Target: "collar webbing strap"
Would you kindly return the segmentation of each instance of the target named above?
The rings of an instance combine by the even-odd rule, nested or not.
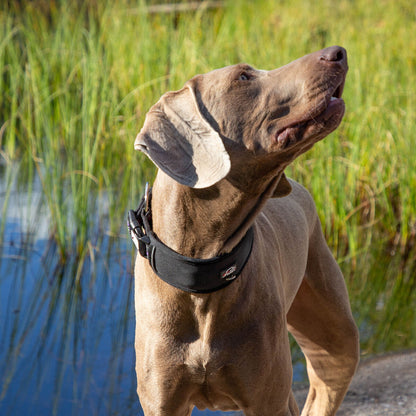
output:
[[[236,247],[229,253],[208,259],[199,259],[183,256],[163,244],[152,231],[151,226],[150,192],[142,198],[137,211],[130,210],[128,214],[128,229],[133,241],[141,256],[147,258],[154,272],[165,282],[177,288],[188,292],[201,293],[210,293],[222,289],[234,281],[241,273],[251,253],[254,236],[253,228],[249,229],[246,234]]]

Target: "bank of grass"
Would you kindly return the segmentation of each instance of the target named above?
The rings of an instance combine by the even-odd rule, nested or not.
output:
[[[314,196],[329,244],[341,263],[357,311],[367,307],[366,313],[356,317],[363,327],[371,314],[378,326],[363,341],[364,348],[374,351],[373,339],[396,327],[402,328],[400,303],[411,304],[416,301],[415,239],[416,227],[416,37],[416,9],[412,1],[295,0],[225,1],[223,7],[178,13],[148,13],[143,1],[90,1],[84,2],[35,0],[30,2],[5,2],[0,9],[0,152],[6,164],[20,163],[28,182],[36,173],[40,176],[52,220],[51,235],[57,242],[63,258],[76,252],[83,257],[102,231],[118,233],[126,207],[136,204],[143,182],[152,180],[154,171],[145,157],[134,152],[132,144],[148,109],[165,91],[179,88],[193,75],[243,60],[263,69],[275,68],[305,54],[333,44],[340,44],[348,49],[350,69],[344,94],[347,110],[342,127],[291,166],[288,173],[307,187]],[[391,348],[416,343],[414,309],[408,307],[406,321],[410,325]]]

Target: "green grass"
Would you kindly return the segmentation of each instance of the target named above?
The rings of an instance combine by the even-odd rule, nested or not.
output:
[[[348,49],[350,69],[344,94],[348,111],[340,128],[290,167],[289,174],[307,187],[314,196],[328,241],[345,274],[358,320],[362,326],[370,318],[378,324],[362,342],[364,349],[372,351],[416,344],[414,307],[416,279],[416,156],[416,8],[413,1],[295,0],[228,1],[223,8],[176,14],[146,14],[143,2],[122,1],[52,2],[38,0],[30,2],[6,2],[0,9],[0,150],[2,159],[10,166],[19,163],[28,182],[36,173],[40,176],[51,218],[51,236],[57,241],[63,259],[75,254],[83,258],[91,245],[97,244],[97,232],[118,233],[127,207],[136,204],[143,182],[152,180],[155,171],[145,157],[134,152],[133,141],[150,106],[166,91],[179,88],[193,75],[226,65],[244,61],[265,69],[275,68],[305,54],[333,44],[340,44]],[[392,330],[401,332],[392,345],[378,347],[373,340]],[[104,200],[109,208],[100,205]]]

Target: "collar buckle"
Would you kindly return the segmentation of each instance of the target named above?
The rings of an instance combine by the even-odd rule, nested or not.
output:
[[[142,256],[148,258],[148,251],[147,247],[150,245],[151,241],[148,235],[148,231],[150,228],[149,222],[150,214],[150,208],[151,190],[148,183],[146,183],[145,194],[136,210],[129,210],[127,221],[127,229],[136,248]]]

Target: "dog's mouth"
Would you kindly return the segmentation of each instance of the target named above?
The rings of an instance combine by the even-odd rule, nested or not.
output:
[[[343,78],[339,85],[334,89],[329,90],[319,104],[302,119],[294,122],[280,130],[275,134],[275,143],[278,149],[285,149],[307,138],[314,137],[319,139],[324,137],[337,128],[341,121],[345,111],[345,104],[342,95],[345,83],[345,78]]]

